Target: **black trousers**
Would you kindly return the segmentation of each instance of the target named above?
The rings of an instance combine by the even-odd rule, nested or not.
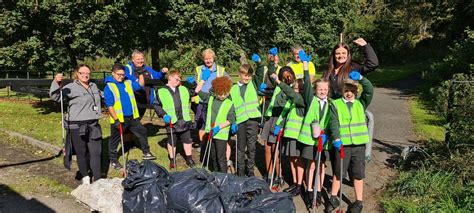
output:
[[[242,176],[245,174],[245,171],[253,171],[255,163],[255,156],[257,137],[259,129],[258,126],[258,121],[250,119],[239,124],[237,134],[238,160],[237,164],[239,175]],[[245,160],[245,159],[247,159],[247,164]]]
[[[88,176],[88,166],[89,164],[95,181],[101,178],[101,158],[102,142],[100,138],[95,140],[90,138],[88,134],[80,136],[80,129],[69,129],[69,133],[72,141],[73,146],[75,150],[77,158],[77,162],[80,172],[83,177]],[[88,162],[88,154],[89,152],[90,162]]]
[[[137,137],[140,143],[141,147],[143,153],[146,153],[150,152],[147,136],[147,129],[142,125],[138,119],[134,119],[130,116],[126,117],[124,117],[123,130],[124,132],[128,129]],[[110,161],[116,161],[118,158],[118,154],[117,150],[119,143],[121,143],[120,133],[118,128],[115,128],[112,124],[111,127],[111,135],[109,139],[109,155]]]
[[[219,172],[226,173],[227,173],[227,161],[226,156],[227,144],[227,140],[212,139],[211,151],[212,167],[213,168]]]

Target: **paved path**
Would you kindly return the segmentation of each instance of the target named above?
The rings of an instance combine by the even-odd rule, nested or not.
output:
[[[412,126],[409,114],[408,105],[408,97],[407,92],[415,86],[418,81],[418,77],[413,77],[400,82],[393,83],[389,88],[375,88],[375,94],[369,109],[374,114],[375,120],[375,125],[372,156],[372,160],[366,166],[366,178],[364,182],[364,207],[363,212],[379,212],[383,210],[377,203],[382,191],[389,181],[396,173],[391,164],[393,157],[399,154],[404,147],[413,144],[416,138],[411,130]],[[344,185],[344,196],[348,198],[343,204],[344,212],[350,201],[354,200],[354,192],[352,186]],[[306,212],[302,199],[298,197],[293,200],[297,208],[297,212]],[[329,191],[330,184],[327,180],[325,184]],[[323,212],[324,207],[319,207],[317,212]],[[332,174],[330,165],[327,174]]]

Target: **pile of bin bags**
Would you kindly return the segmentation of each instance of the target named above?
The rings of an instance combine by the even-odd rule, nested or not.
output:
[[[294,212],[295,208],[292,199],[288,193],[272,193],[269,188],[266,182],[257,178],[238,177],[231,174],[217,173],[210,173],[203,169],[189,169],[185,171],[170,173],[163,167],[151,161],[146,160],[141,163],[135,160],[128,162],[127,166],[128,174],[122,183],[124,190],[122,203],[124,212]]]

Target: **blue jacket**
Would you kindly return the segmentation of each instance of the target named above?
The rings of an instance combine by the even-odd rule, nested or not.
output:
[[[111,76],[107,76],[104,80],[104,81],[106,85],[104,88],[104,98],[105,104],[107,108],[114,105],[115,102],[113,94],[109,87],[108,88],[107,83],[112,83],[116,84],[117,87],[120,95],[120,99],[124,116],[131,116],[133,115],[133,111],[132,106],[129,95],[128,94],[125,90],[125,86],[124,82],[118,82]],[[132,85],[133,91],[136,91],[142,89],[142,88],[137,81],[132,81]],[[127,78],[123,79],[126,80]]]
[[[161,72],[161,69],[159,72],[148,66],[145,65],[143,66],[146,71],[150,73],[151,78],[154,79],[160,80],[165,77],[165,73]],[[133,62],[129,61],[128,64],[129,65],[130,65],[132,69],[130,70],[127,66],[123,66],[125,67],[125,74],[127,77],[129,79],[134,82],[138,82],[138,80],[135,76],[134,74],[135,68]],[[154,101],[155,92],[153,86],[150,86],[150,104],[153,105]]]

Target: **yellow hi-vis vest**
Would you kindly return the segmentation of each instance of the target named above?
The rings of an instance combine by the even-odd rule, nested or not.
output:
[[[270,117],[272,117],[272,112],[276,98],[281,91],[280,87],[277,86],[274,91],[272,96],[271,101],[269,105],[265,114],[265,116]]]
[[[298,79],[303,79],[304,75],[304,69],[303,62],[295,63],[297,62],[291,62],[286,65],[289,66],[290,66],[295,74],[297,80]],[[315,67],[314,63],[310,61],[308,67],[309,65],[308,69],[310,75],[315,75],[316,73]]]
[[[233,85],[230,92],[231,98],[235,108],[236,118],[236,123],[239,124],[246,121],[250,118],[257,118],[261,117],[261,113],[259,110],[259,106],[257,94],[255,87],[252,81],[247,84],[247,88],[244,95],[244,98],[241,97],[239,85],[235,84]]]
[[[314,97],[310,105],[310,107],[305,117],[304,118],[300,133],[298,139],[301,142],[308,145],[317,145],[318,139],[313,137],[313,132],[311,125],[313,123],[319,123],[320,129],[325,131],[326,135],[329,124],[329,117],[330,119],[329,110],[330,104],[329,99],[326,105],[323,114],[323,118],[320,118],[320,105],[318,99]],[[329,149],[328,143],[326,143],[324,149]]]
[[[107,85],[111,91],[113,95],[114,99],[114,103],[113,108],[119,121],[123,123],[124,121],[124,116],[120,99],[120,94],[118,88],[115,83],[108,82]],[[125,88],[125,92],[128,93],[132,107],[133,113],[133,118],[138,118],[139,116],[137,105],[132,87],[132,82],[128,79],[124,81]],[[111,117],[113,116],[109,116],[109,120],[111,124],[115,123],[115,120]]]
[[[354,100],[351,111],[351,114],[346,104],[341,97],[332,103],[336,107],[338,115],[340,135],[342,141],[344,145],[357,145],[364,144],[369,142],[369,137],[368,130],[366,122],[365,111],[363,106],[359,100]]]
[[[173,124],[177,122],[176,110],[174,100],[169,90],[165,87],[166,88],[161,88],[158,90],[158,94],[160,98],[163,108],[164,111],[171,117],[171,121]],[[190,95],[188,89],[183,86],[179,86],[175,89],[178,89],[180,94],[181,106],[183,118],[184,121],[191,121],[190,114],[190,104],[189,99],[190,101]]]
[[[227,121],[228,114],[232,106],[232,101],[228,99],[228,98],[224,100],[219,109],[216,117],[215,121],[211,121],[212,117],[212,108],[214,100],[214,96],[211,96],[208,103],[205,132],[208,133],[210,132],[212,128],[211,123],[214,123],[214,127],[224,123]],[[229,139],[229,135],[230,125],[222,129],[213,137],[214,139],[227,140]]]
[[[298,139],[298,138],[301,128],[303,121],[303,117],[299,116],[297,113],[296,107],[294,103],[290,100],[288,100],[281,114],[276,123],[276,125],[277,125],[281,126],[281,122],[286,118],[286,120],[284,128],[284,132],[283,136],[287,138]]]
[[[205,65],[201,65],[196,67],[195,70],[197,77],[197,81],[195,82],[199,83],[201,81],[201,77],[202,69],[204,69]],[[216,64],[216,71],[217,77],[221,77],[224,76],[225,70],[225,68]],[[194,100],[196,104],[198,104],[200,100],[199,96],[195,96],[195,98]]]

